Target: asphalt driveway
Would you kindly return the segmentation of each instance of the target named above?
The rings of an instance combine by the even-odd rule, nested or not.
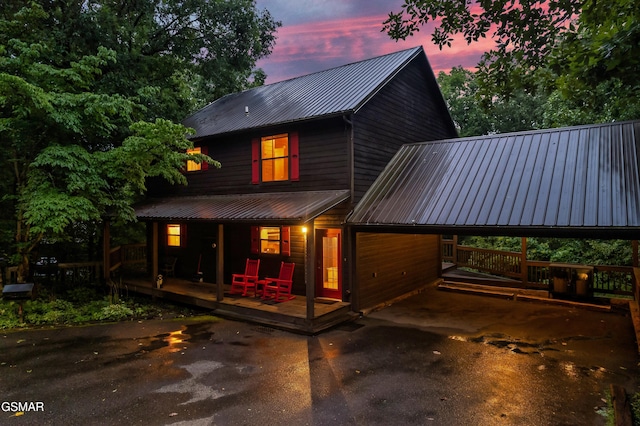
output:
[[[606,424],[601,414],[610,384],[620,384],[630,393],[638,390],[638,355],[629,315],[441,292],[430,290],[317,336],[303,336],[252,324],[209,318],[135,322],[71,328],[0,333],[0,424],[79,425],[338,425],[425,425],[547,425]]]

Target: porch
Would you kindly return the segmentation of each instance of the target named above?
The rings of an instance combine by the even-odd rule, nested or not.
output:
[[[452,240],[443,238],[441,244],[443,267],[443,276],[444,280],[467,282],[465,283],[544,291],[550,294],[554,289],[553,269],[560,264],[546,261],[534,261],[526,258],[526,238],[522,238],[522,252],[513,252],[485,249],[459,245],[455,236]],[[578,298],[598,299],[602,300],[611,299],[637,299],[638,295],[637,277],[633,266],[595,265],[577,265],[565,264],[564,266],[587,269],[592,271],[589,294]],[[633,240],[634,265],[637,265],[637,242]],[[556,296],[563,295],[556,292]]]
[[[152,297],[186,304],[212,310],[214,314],[222,317],[252,322],[272,327],[305,334],[315,334],[338,324],[356,319],[358,315],[350,310],[350,303],[331,299],[315,298],[313,305],[313,318],[307,319],[307,297],[298,295],[294,299],[284,302],[275,302],[254,297],[229,294],[230,285],[223,284],[224,297],[217,301],[218,284],[195,282],[179,278],[164,278],[162,288],[156,288],[156,284],[148,279],[123,277],[119,285],[120,289],[124,294],[131,292],[147,295]]]

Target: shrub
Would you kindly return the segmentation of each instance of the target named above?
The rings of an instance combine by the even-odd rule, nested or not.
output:
[[[131,316],[133,316],[133,310],[127,306],[123,303],[114,303],[103,307],[99,312],[94,313],[93,319],[98,320],[105,321],[119,321]]]

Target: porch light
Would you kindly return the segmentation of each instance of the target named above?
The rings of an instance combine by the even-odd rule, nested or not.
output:
[[[307,227],[303,226],[302,229],[302,233],[305,234],[307,233]]]

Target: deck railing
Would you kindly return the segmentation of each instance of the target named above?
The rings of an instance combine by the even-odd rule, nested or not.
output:
[[[514,279],[520,281],[523,288],[551,289],[551,272],[552,262],[544,261],[535,261],[523,259],[522,253],[477,248],[455,244],[455,240],[442,239],[442,261],[454,264],[458,267],[469,268],[481,272]],[[633,267],[627,266],[593,265],[593,294],[604,297],[635,297],[635,290],[637,286],[637,280]],[[524,267],[526,271],[526,279],[522,274]]]
[[[140,264],[142,265],[146,264],[146,257],[147,255],[145,243],[141,243],[137,244],[132,244],[122,245],[111,248],[110,255],[110,271],[112,272],[124,266]]]
[[[460,267],[466,267],[480,271],[512,278],[518,279],[522,276],[521,267],[521,253],[484,249],[477,249],[472,247],[458,246],[456,251],[457,255],[455,263]]]
[[[33,267],[32,274],[34,281],[53,281],[73,284],[85,282],[98,282],[103,275],[102,273],[103,261],[90,261],[88,262],[63,262],[52,264],[47,268],[41,268]],[[110,263],[110,271],[113,272],[125,267],[134,267],[139,266],[144,268],[146,264],[146,244],[131,244],[123,245],[112,248],[109,255]],[[3,284],[16,283],[18,267],[14,266],[7,266],[4,271],[4,275],[0,282]]]

